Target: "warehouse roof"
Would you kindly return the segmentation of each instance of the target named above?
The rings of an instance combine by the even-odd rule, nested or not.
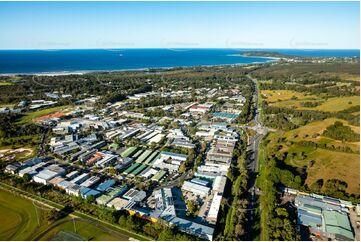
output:
[[[186,159],[187,157],[187,155],[177,153],[171,152],[163,151],[162,150],[161,155],[164,155],[174,157]]]
[[[354,240],[354,237],[348,216],[346,214],[335,211],[331,211],[323,210],[323,215],[326,227],[326,232],[335,234],[340,235],[350,240]]]
[[[135,163],[124,171],[123,173],[126,174],[128,174],[134,170],[139,166],[140,166],[140,163],[136,163],[138,162]]]
[[[121,153],[121,157],[124,158],[124,157],[128,157],[135,152],[138,148],[136,147],[130,147],[128,148]]]
[[[173,215],[165,215],[167,216],[162,216],[162,220],[163,219],[171,224],[173,224],[177,226],[180,230],[190,233],[197,236],[200,236],[205,239],[212,240],[213,235],[214,231],[214,228],[197,223],[181,218],[177,217]]]
[[[140,166],[135,169],[135,170],[131,172],[131,175],[136,176],[137,175],[142,171],[148,167],[147,165],[143,164],[140,165]]]
[[[298,209],[298,223],[306,226],[310,226],[310,227],[322,229],[320,226],[322,225],[322,218],[320,215],[314,214],[302,209]]]
[[[130,201],[122,198],[116,197],[118,198],[115,198],[109,202],[107,204],[108,208],[109,207],[115,206],[113,207],[117,210],[120,210],[124,208],[128,205]]]
[[[98,185],[95,189],[99,191],[105,191],[113,185],[115,184],[115,180],[111,179],[109,179],[105,181]]]
[[[218,214],[220,207],[220,205],[222,200],[222,196],[217,194],[215,194],[212,200],[210,208],[208,213],[208,217],[211,218],[215,218],[215,220],[218,216]]]
[[[151,179],[151,180],[158,181],[166,174],[166,171],[162,170],[159,171],[159,172],[154,175]]]

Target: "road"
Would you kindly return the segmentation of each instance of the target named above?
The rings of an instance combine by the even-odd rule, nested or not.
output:
[[[249,137],[249,141],[247,151],[250,155],[248,156],[246,161],[249,174],[249,180],[248,185],[249,189],[248,202],[248,206],[247,210],[248,212],[247,217],[246,236],[247,240],[251,240],[255,239],[256,234],[253,228],[255,224],[257,218],[255,212],[257,208],[257,193],[256,180],[258,172],[259,146],[263,138],[268,133],[268,129],[263,125],[260,115],[260,108],[258,104],[258,95],[259,91],[258,89],[257,80],[248,75],[246,76],[253,81],[255,88],[255,92],[253,98],[255,104],[255,108],[253,122],[256,124],[252,127],[248,126],[245,127],[252,129],[257,133],[253,136]]]

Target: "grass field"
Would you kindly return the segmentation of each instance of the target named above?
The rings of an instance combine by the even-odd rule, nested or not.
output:
[[[351,96],[347,97],[338,97],[330,98],[326,101],[320,105],[316,107],[312,108],[303,108],[301,109],[315,110],[329,112],[336,112],[344,110],[353,106],[361,105],[360,104],[360,97],[358,96]]]
[[[17,196],[12,193],[0,189],[0,240],[32,240],[42,232],[50,228],[53,224],[49,224],[43,219],[41,219],[42,213],[42,209],[40,208],[36,209],[30,200]],[[59,224],[44,235],[40,240],[50,240],[56,236],[62,230],[64,235],[68,232],[74,233],[80,237],[89,240],[128,240],[127,236],[112,235],[93,225],[80,221],[75,222],[76,233],[74,229],[74,225],[72,221],[61,224],[62,220],[67,220],[71,217],[67,217],[55,222],[55,225]],[[40,226],[38,225],[37,214],[40,218]]]
[[[340,80],[346,81],[344,80],[358,81],[358,82],[360,81],[360,77],[359,75],[347,74],[343,74],[338,76],[342,79]]]
[[[278,107],[282,107],[295,108],[301,110],[313,110],[329,112],[336,112],[341,111],[354,106],[360,105],[360,96],[339,97],[335,97],[327,99],[323,97],[318,97],[305,93],[288,90],[262,90],[261,92],[265,100],[270,104]],[[302,104],[304,102],[321,102],[318,106],[314,107],[303,107]]]
[[[124,236],[125,237],[121,237],[107,233],[102,230],[101,229],[87,223],[81,221],[77,221],[73,222],[71,221],[66,223],[65,223],[58,226],[50,231],[45,236],[40,239],[43,240],[51,240],[58,236],[60,232],[60,234],[66,234],[70,235],[75,234],[79,236],[84,240],[109,241],[113,241],[128,240],[128,237]]]
[[[30,122],[34,119],[39,117],[51,114],[59,111],[63,111],[70,107],[68,106],[60,106],[56,107],[53,107],[40,110],[32,112],[29,112],[18,121],[18,124],[25,124]]]
[[[290,131],[276,131],[268,136],[270,142],[267,146],[267,153],[283,153],[285,152],[297,154],[294,158],[289,157],[285,160],[286,164],[296,167],[307,167],[307,178],[305,182],[309,185],[321,178],[325,180],[334,178],[347,182],[348,185],[347,192],[352,193],[358,193],[360,188],[359,175],[360,177],[360,142],[344,142],[326,137],[322,136],[323,132],[328,126],[333,125],[336,121],[340,121],[345,125],[349,126],[355,132],[360,134],[360,127],[349,125],[347,121],[334,118],[329,118],[324,120],[313,122]],[[360,97],[356,96],[327,98],[323,96],[318,97],[305,93],[288,90],[261,90],[263,99],[271,105],[282,107],[293,108],[301,110],[314,110],[330,112],[336,112],[344,110],[353,106],[360,105]],[[297,144],[300,141],[311,141],[320,144],[327,144],[330,148],[332,145],[336,148],[348,147],[352,149],[354,153],[341,152],[340,150],[333,150],[308,147]],[[303,107],[302,102],[319,102],[319,105],[315,107]],[[302,121],[294,118],[293,123],[302,125]],[[310,168],[309,164],[311,160],[317,161]],[[282,142],[282,138],[286,138]],[[277,146],[279,150],[275,149]]]
[[[47,225],[41,223],[39,228],[37,220],[37,215],[35,209],[33,205],[30,201],[16,196],[11,193],[5,191],[0,189],[0,213],[1,217],[0,222],[0,240],[31,240],[41,229],[46,227]],[[42,212],[38,210],[39,214]]]
[[[0,82],[0,86],[4,86],[13,85],[12,83],[8,82]]]
[[[269,103],[281,102],[282,101],[290,100],[294,97],[298,99],[297,100],[316,100],[320,99],[318,98],[314,95],[312,95],[305,93],[289,90],[262,90],[261,93],[264,97],[264,101],[265,100]]]
[[[12,104],[8,103],[9,104],[0,104],[0,108],[12,108],[16,105],[14,104]]]
[[[280,131],[272,132],[267,139],[271,141],[267,146],[268,153],[275,153],[274,148],[282,144],[282,148],[277,152],[281,153],[285,152],[297,154],[294,158],[288,158],[285,160],[286,164],[296,167],[307,167],[307,175],[306,184],[310,185],[318,179],[323,179],[325,180],[335,178],[347,182],[348,185],[347,192],[351,193],[355,193],[359,192],[360,183],[359,180],[360,173],[359,171],[360,167],[359,142],[349,143],[344,143],[331,139],[326,138],[322,136],[312,137],[314,133],[322,133],[322,130],[330,124],[333,124],[336,119],[328,119],[324,121],[314,122],[300,128],[286,132]],[[307,147],[298,145],[296,142],[303,140],[309,140],[318,143],[324,143],[333,144],[336,146],[347,146],[359,153],[348,153],[318,148]],[[316,161],[314,165],[310,167],[309,162],[312,160]],[[287,138],[283,143],[278,140],[283,137]],[[350,126],[356,131],[360,127]],[[305,158],[301,157],[302,152],[307,157]],[[293,144],[289,143],[291,140]]]
[[[316,160],[316,162],[313,166],[308,168],[308,176],[306,182],[309,186],[318,179],[323,178],[325,181],[332,178],[341,180],[347,182],[348,185],[347,192],[357,194],[360,189],[360,185],[359,181],[360,177],[360,158],[359,154],[353,154],[341,152],[337,152],[328,150],[321,149],[317,149],[314,151],[309,153],[308,160]]]
[[[326,143],[330,145],[334,145],[336,147],[343,147],[347,146],[351,148],[355,151],[360,151],[359,145],[360,147],[360,142],[344,142],[327,138],[322,136],[322,134],[327,127],[334,124],[337,120],[348,126],[356,133],[360,133],[360,126],[355,126],[349,125],[346,121],[339,119],[333,118],[329,118],[322,121],[313,122],[299,128],[283,133],[283,136],[287,138],[287,140],[291,140],[295,142],[303,140],[312,141],[318,143]]]

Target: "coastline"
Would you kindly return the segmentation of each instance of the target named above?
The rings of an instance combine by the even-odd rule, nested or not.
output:
[[[245,57],[258,58],[262,58],[274,60],[279,60],[282,58],[280,57],[275,57],[259,56],[251,56],[239,54],[230,54],[227,56],[238,56]]]
[[[259,64],[269,63],[270,62],[277,61],[281,58],[263,57],[259,57],[257,58],[262,58],[271,59],[264,62],[239,63],[231,64],[226,64],[206,65],[184,66],[162,67],[137,68],[133,69],[124,69],[102,70],[88,70],[66,71],[44,72],[37,72],[31,73],[33,72],[15,73],[0,73],[0,76],[15,76],[19,75],[32,76],[55,76],[78,75],[82,75],[90,73],[107,72],[107,73],[114,72],[138,71],[147,71],[157,69],[166,70],[170,70],[178,68],[186,68],[207,67],[211,67],[234,66],[241,66]]]

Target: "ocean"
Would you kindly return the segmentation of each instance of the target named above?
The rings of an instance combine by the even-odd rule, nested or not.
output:
[[[262,63],[273,60],[269,58],[235,56],[243,50],[256,50],[254,49],[153,49],[75,49],[71,50],[0,50],[0,74],[23,74],[46,73],[74,73],[78,72],[132,70],[138,69],[183,67],[225,65],[241,64]],[[338,57],[345,57],[360,56],[360,50],[302,50],[280,49],[258,49],[264,51],[276,51],[285,54],[303,56]]]

